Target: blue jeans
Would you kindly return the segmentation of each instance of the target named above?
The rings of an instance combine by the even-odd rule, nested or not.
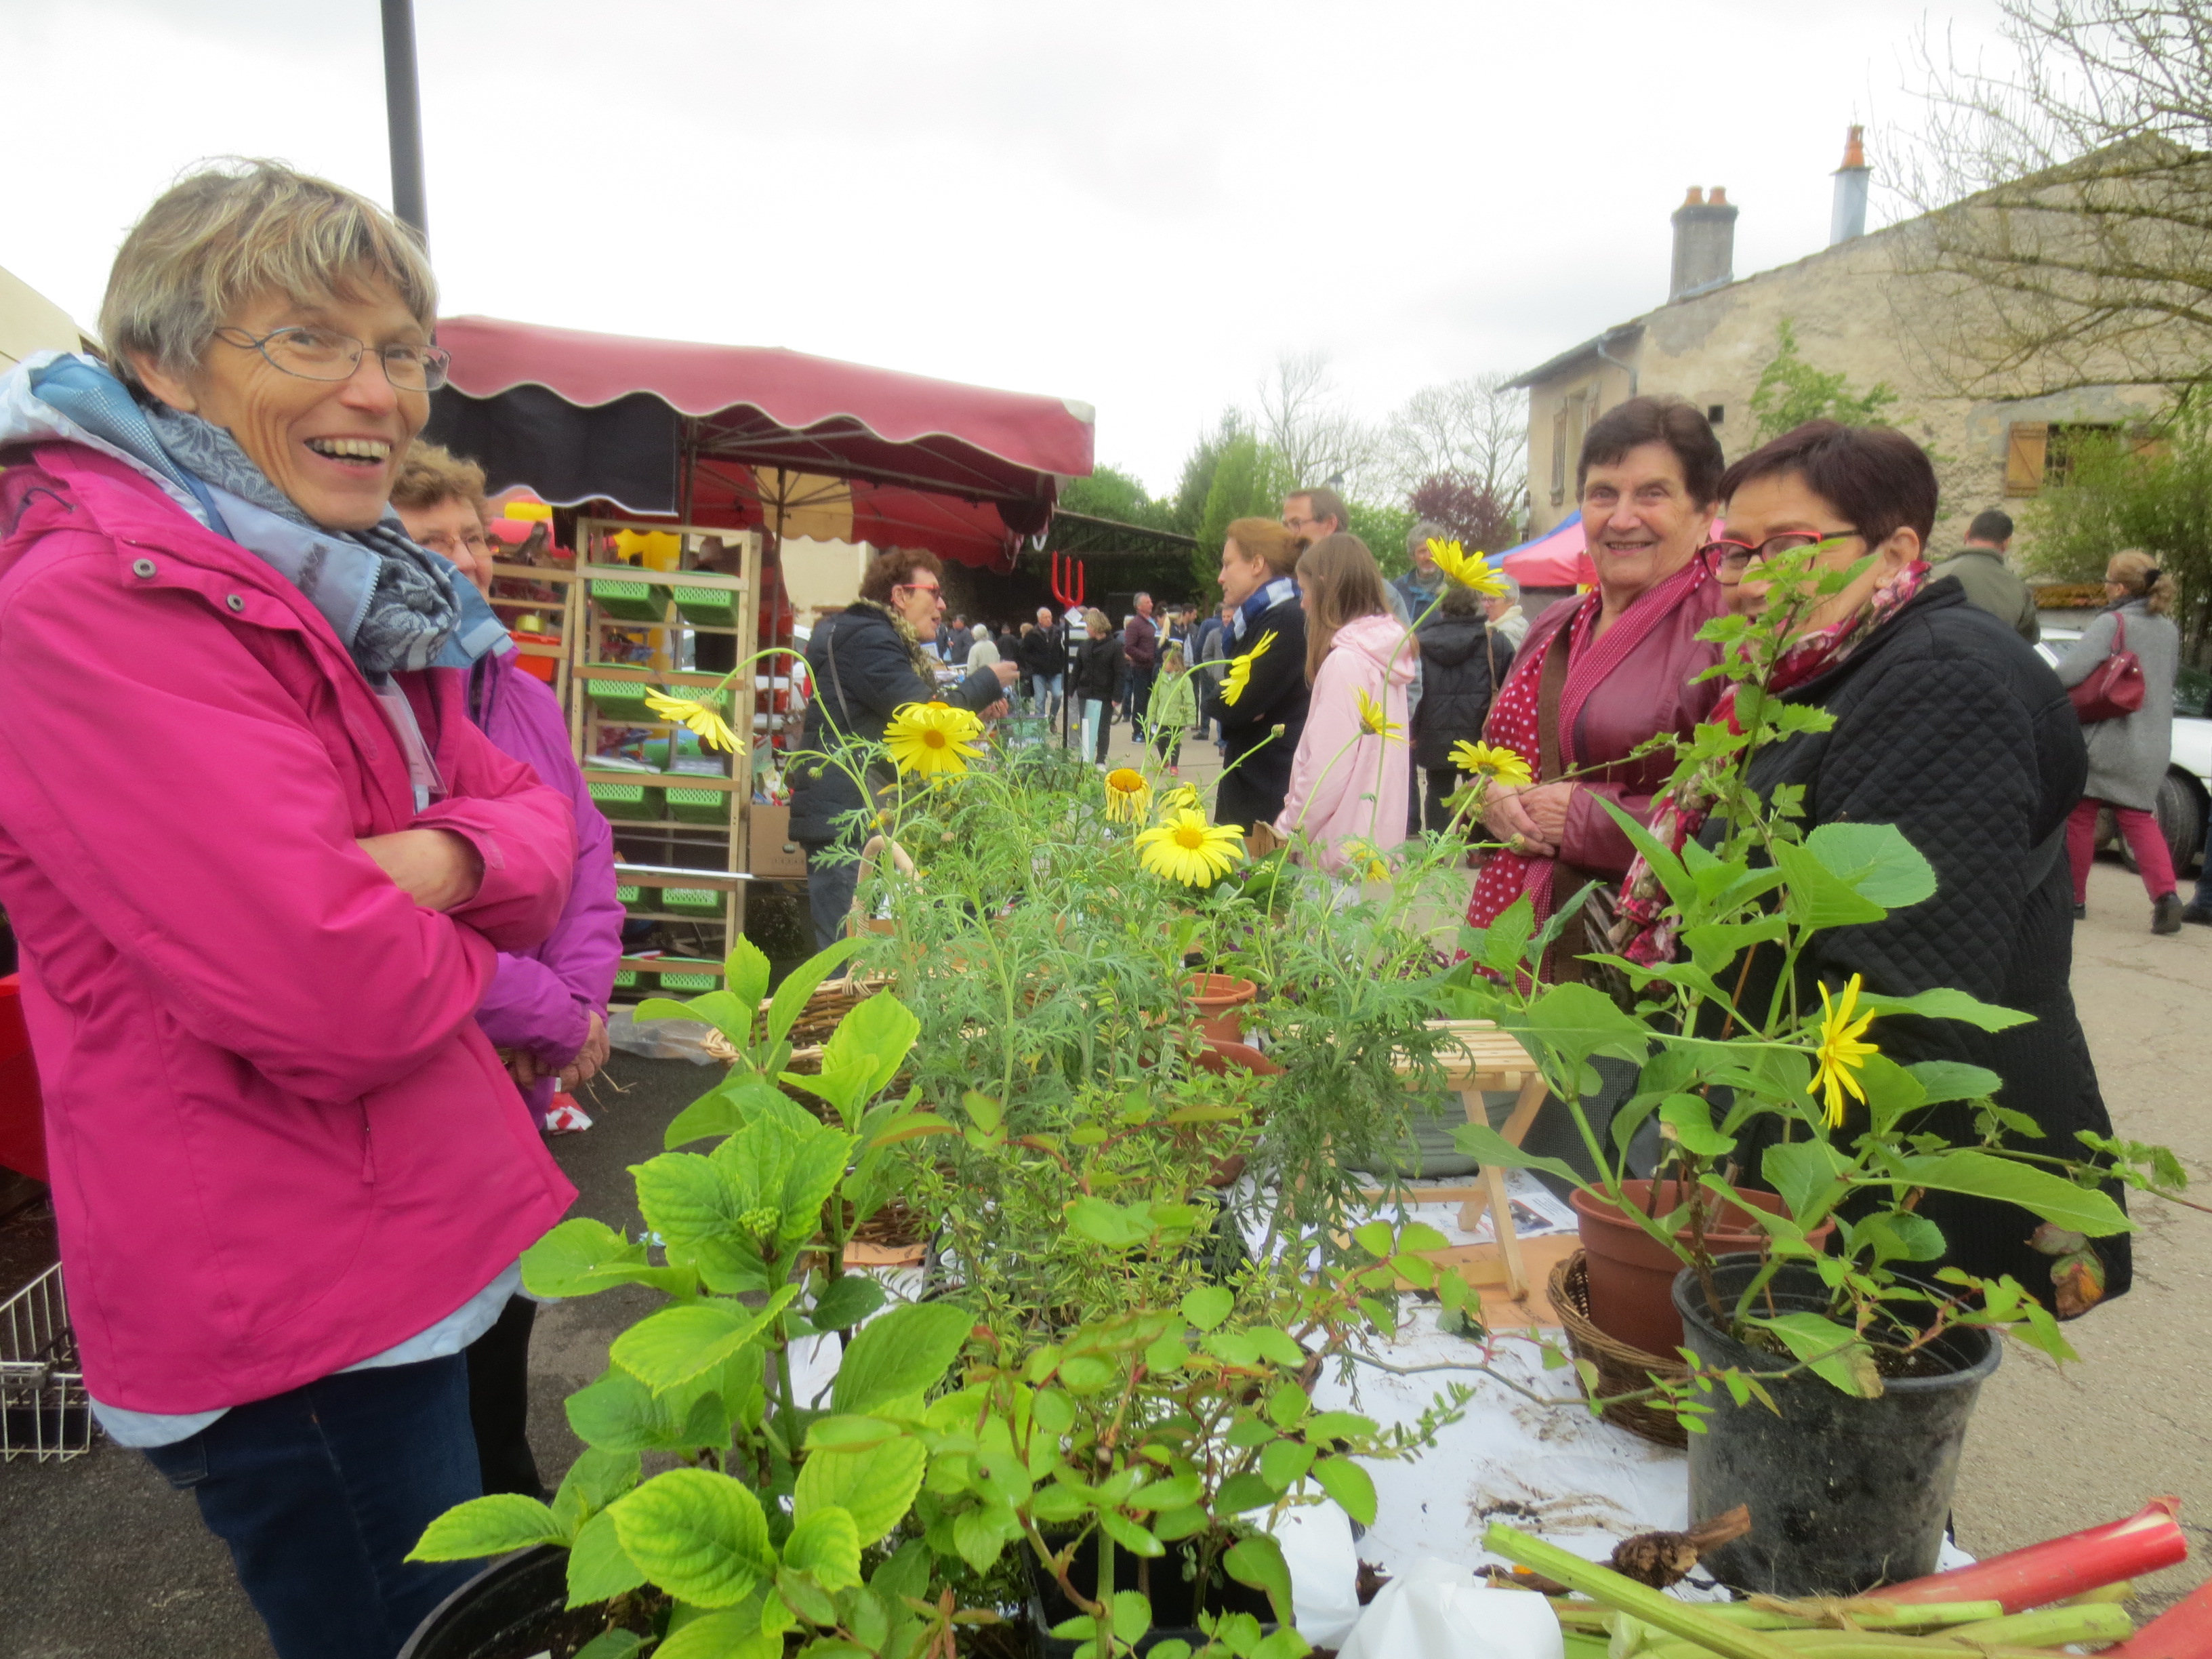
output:
[[[337,1374],[271,1398],[234,1408],[197,1435],[144,1454],[173,1487],[193,1492],[205,1525],[228,1546],[240,1578],[282,1659],[392,1659],[421,1620],[485,1564],[404,1564],[428,1521],[454,1504],[480,1495],[477,1452],[471,1427],[466,1357],[459,1353],[416,1364]]]

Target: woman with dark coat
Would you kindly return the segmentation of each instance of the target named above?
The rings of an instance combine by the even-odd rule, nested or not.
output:
[[[2034,1120],[2042,1135],[2008,1137],[2018,1149],[2079,1158],[2076,1130],[2112,1131],[2069,988],[2072,919],[2063,833],[2087,769],[2081,729],[2057,676],[2009,626],[1970,604],[1954,579],[1929,580],[1923,553],[1938,504],[1936,474],[1924,453],[1901,432],[1811,422],[1736,462],[1722,479],[1725,536],[1703,550],[1716,575],[1753,611],[1765,600],[1759,562],[1782,550],[1833,539],[1821,567],[1845,570],[1871,554],[1869,567],[1815,610],[1772,684],[1787,701],[1823,708],[1835,717],[1830,731],[1795,734],[1755,757],[1747,780],[1764,798],[1783,785],[1802,789],[1803,829],[1839,822],[1894,824],[1935,869],[1936,893],[1878,921],[1819,932],[1799,959],[1801,1004],[1862,974],[1868,990],[1900,996],[1948,987],[2033,1018],[1994,1034],[1957,1022],[1885,1016],[1877,1027],[1882,1054],[1901,1065],[1942,1058],[1984,1066],[2006,1079],[1998,1103]],[[1917,1211],[1942,1229],[1948,1247],[1941,1262],[1987,1279],[2008,1273],[2063,1314],[2082,1311],[2098,1297],[2075,1279],[2054,1287],[2052,1260],[2029,1247],[2037,1218],[2009,1204],[1929,1191]],[[1669,945],[1642,865],[1632,872],[1618,941],[1633,960],[1663,958]],[[1962,1101],[1923,1108],[1916,1128],[1974,1144],[1973,1106]],[[2105,1296],[2124,1293],[2132,1279],[2127,1235],[2091,1240],[2106,1268]],[[1753,962],[1743,1006],[1766,1007],[1774,981],[1770,952]],[[1671,827],[1676,842],[1697,831],[1694,801]],[[1705,823],[1699,839],[1715,844],[1721,826]]]
[[[1019,670],[1010,661],[979,665],[956,686],[939,690],[925,644],[937,636],[943,609],[940,561],[927,550],[893,548],[878,556],[864,573],[856,603],[817,623],[805,653],[814,694],[806,711],[800,744],[791,760],[790,835],[805,850],[816,946],[824,950],[842,934],[857,890],[860,845],[854,817],[864,805],[860,786],[843,767],[826,760],[850,739],[879,743],[898,708],[936,700],[978,713],[999,708]]]
[[[1279,522],[1251,517],[1231,523],[1222,551],[1219,579],[1226,602],[1235,605],[1221,652],[1231,665],[1206,694],[1206,715],[1220,722],[1225,765],[1217,790],[1216,822],[1250,829],[1273,822],[1282,812],[1308,709],[1305,618],[1293,572],[1305,544]]]
[[[1460,787],[1460,776],[1450,757],[1455,743],[1480,740],[1493,693],[1512,667],[1513,647],[1501,635],[1491,632],[1485,621],[1481,594],[1458,583],[1446,582],[1440,598],[1416,629],[1424,673],[1424,693],[1412,716],[1412,761],[1426,775],[1427,793],[1422,827],[1432,833],[1443,831],[1451,816],[1443,801]]]
[[[1082,713],[1081,751],[1086,758],[1103,767],[1112,725],[1112,709],[1117,685],[1127,667],[1121,644],[1111,633],[1108,617],[1094,607],[1085,612],[1086,638],[1078,646],[1070,696],[1079,702]]]

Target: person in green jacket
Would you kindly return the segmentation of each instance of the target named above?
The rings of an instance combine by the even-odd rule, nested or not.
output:
[[[1183,647],[1172,643],[1164,649],[1160,664],[1160,678],[1152,694],[1149,719],[1155,749],[1165,758],[1169,776],[1179,776],[1179,758],[1183,736],[1197,723],[1197,704],[1189,674],[1186,671]]]
[[[1955,578],[1965,590],[1968,603],[2003,620],[2032,645],[2039,641],[2040,634],[2034,599],[2026,583],[2005,562],[2007,548],[2014,529],[2014,521],[2003,512],[1993,509],[1978,514],[1971,524],[1959,554],[1933,566],[1929,579]]]

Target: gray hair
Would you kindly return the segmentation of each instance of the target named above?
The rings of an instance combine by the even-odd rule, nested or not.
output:
[[[1407,533],[1407,550],[1409,556],[1420,550],[1430,541],[1449,542],[1452,538],[1445,527],[1433,520],[1424,519],[1417,521]]]
[[[436,320],[437,287],[424,252],[412,235],[370,200],[349,190],[273,161],[228,158],[179,179],[155,201],[126,237],[114,261],[99,316],[99,327],[115,372],[132,386],[139,383],[133,353],[149,358],[163,373],[185,379],[195,371],[210,341],[240,304],[273,292],[303,303],[355,292],[365,283],[385,283],[427,330]]]
[[[1496,577],[1504,584],[1505,591],[1502,597],[1512,604],[1518,604],[1522,595],[1522,587],[1517,579],[1507,574],[1500,568],[1494,571]]]

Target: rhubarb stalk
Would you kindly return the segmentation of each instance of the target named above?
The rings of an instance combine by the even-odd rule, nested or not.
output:
[[[2118,1580],[2138,1577],[2183,1560],[2188,1553],[2187,1538],[2175,1520],[2179,1504],[2176,1497],[2154,1498],[2136,1516],[1994,1557],[1983,1562],[1880,1589],[1878,1598],[1887,1603],[1993,1599],[2002,1602],[2008,1613],[2018,1613],[2074,1596]]]

